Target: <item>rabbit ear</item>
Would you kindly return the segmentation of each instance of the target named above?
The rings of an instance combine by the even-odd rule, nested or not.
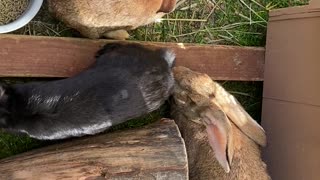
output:
[[[161,12],[166,13],[168,13],[174,10],[176,2],[176,0],[162,0],[162,3],[160,8],[157,12],[157,13]]]
[[[207,130],[209,143],[213,150],[216,158],[227,174],[228,173],[230,172],[230,168],[233,157],[234,150],[233,137],[233,133],[230,121],[229,120],[226,115],[222,111],[217,108],[212,108],[212,107],[204,110],[201,114],[202,119],[205,125]]]
[[[262,146],[266,146],[266,137],[265,132],[261,126],[249,115],[235,98],[230,94],[221,86],[218,83],[214,82],[215,89],[211,100],[213,103],[223,110],[230,119],[241,131],[258,144]]]

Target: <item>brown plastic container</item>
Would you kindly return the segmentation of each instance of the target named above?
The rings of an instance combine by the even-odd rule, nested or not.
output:
[[[264,82],[262,117],[262,125],[266,131],[268,139],[268,144],[264,151],[264,157],[273,180],[320,180],[320,0],[316,0],[311,2],[309,6],[288,8],[271,11],[268,25]]]

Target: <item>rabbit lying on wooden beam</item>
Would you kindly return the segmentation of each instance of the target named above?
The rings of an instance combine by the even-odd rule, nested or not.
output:
[[[175,56],[172,51],[164,49],[156,49],[152,50],[136,44],[132,44],[124,45],[116,43],[112,43],[104,46],[97,54],[95,63],[91,67],[75,76],[62,80],[11,85],[0,84],[0,127],[8,131],[13,132],[24,133],[36,139],[61,139],[76,136],[80,136],[102,132],[112,126],[148,113],[159,108],[171,94],[173,88],[174,82],[171,69],[175,60]]]
[[[190,179],[203,180],[213,179],[226,180],[266,180],[271,179],[267,172],[266,165],[261,159],[259,146],[266,146],[266,138],[265,133],[261,126],[253,120],[250,116],[242,107],[235,98],[209,77],[205,74],[198,73],[184,67],[175,67],[173,71],[176,82],[175,84],[172,107],[172,115],[178,125],[186,144],[189,162]]]

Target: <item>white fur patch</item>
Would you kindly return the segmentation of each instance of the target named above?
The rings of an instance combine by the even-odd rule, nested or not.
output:
[[[0,88],[0,98],[5,94],[5,90],[1,85]]]
[[[127,99],[129,96],[129,94],[127,90],[122,90],[120,91],[121,99]]]
[[[48,108],[52,108],[60,99],[61,97],[60,95],[54,96],[48,96],[48,97],[35,94],[33,95],[29,98],[28,105],[35,104],[33,103],[44,106]]]
[[[169,49],[165,51],[164,50],[163,57],[167,62],[170,67],[172,67],[173,64],[176,56],[174,52],[172,51],[174,50]]]
[[[86,135],[90,135],[98,133],[103,131],[109,127],[113,126],[111,121],[107,121],[99,124],[96,124],[84,127],[65,130],[63,130],[53,133],[49,135],[36,135],[28,133],[26,130],[21,130],[19,131],[28,135],[33,138],[44,140],[50,140],[61,139],[71,137],[81,136]]]

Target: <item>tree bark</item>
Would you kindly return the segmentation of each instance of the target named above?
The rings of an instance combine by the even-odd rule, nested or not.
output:
[[[0,160],[0,180],[13,179],[47,180],[54,179],[79,179],[83,180],[104,179],[172,179],[176,180],[183,179],[188,179],[188,166],[186,152],[184,142],[176,125],[173,120],[163,119],[157,122],[139,129],[128,130],[75,139],[63,143],[50,146],[35,150],[12,157]]]

